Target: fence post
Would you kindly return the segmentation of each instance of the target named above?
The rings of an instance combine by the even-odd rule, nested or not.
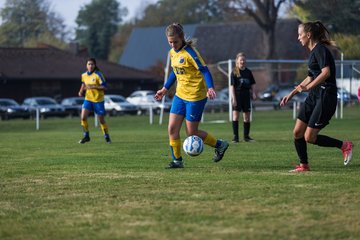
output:
[[[36,130],[39,130],[40,126],[40,111],[38,107],[36,109]]]

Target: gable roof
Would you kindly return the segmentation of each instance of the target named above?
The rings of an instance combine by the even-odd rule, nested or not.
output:
[[[238,52],[245,52],[248,59],[265,59],[264,37],[261,28],[253,21],[242,22],[210,24],[184,25],[185,33],[189,36],[197,39],[196,47],[199,51],[207,64],[212,64],[229,59],[234,59]],[[154,27],[150,28],[134,28],[124,52],[119,61],[123,65],[145,69],[149,68],[159,61],[166,62],[167,53],[170,48],[164,35],[165,27]],[[297,29],[300,22],[295,19],[278,19],[275,36],[277,59],[306,59],[307,56],[306,51],[297,41]]]
[[[130,36],[127,44],[121,57],[119,61],[120,64],[141,69],[146,69],[154,65],[159,61],[166,62],[166,57],[169,50],[170,50],[169,45],[165,36],[165,32],[166,26],[162,27],[135,28],[134,28]],[[194,38],[194,33],[198,25],[194,24],[192,25],[184,25],[183,27],[187,37]]]
[[[0,77],[10,79],[69,79],[80,78],[81,74],[86,71],[86,58],[80,57],[68,52],[52,47],[46,48],[0,48]],[[97,60],[97,64],[106,77],[108,78],[124,80],[139,79],[152,79],[157,78],[145,71],[100,60]]]

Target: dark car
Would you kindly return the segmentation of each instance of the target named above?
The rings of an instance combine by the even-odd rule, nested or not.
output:
[[[279,86],[275,85],[271,85],[269,86],[263,91],[258,94],[259,99],[262,101],[273,101],[273,99],[276,94],[279,90],[280,89]]]
[[[84,97],[71,97],[67,98],[65,98],[61,101],[61,105],[65,108],[65,110],[69,116],[80,116],[81,114],[82,105],[84,101]]]
[[[37,109],[39,110],[39,113],[42,118],[46,118],[48,117],[55,116],[62,117],[67,115],[67,114],[64,107],[56,102],[53,98],[47,97],[32,97],[30,98],[26,98],[23,103],[23,106],[28,107],[31,112],[33,118],[34,116],[35,118]]]
[[[279,90],[273,98],[273,103],[274,109],[280,109],[280,103],[283,98],[284,97],[290,93],[295,88],[287,88]],[[305,100],[308,95],[308,92],[300,92],[302,93],[298,93],[295,95],[293,97],[284,107],[293,108],[294,102],[296,102],[302,104]]]
[[[15,118],[22,118],[26,119],[30,118],[30,112],[29,108],[23,107],[25,106],[20,106],[15,100],[7,98],[1,98],[0,101],[0,109],[1,119],[4,120]]]

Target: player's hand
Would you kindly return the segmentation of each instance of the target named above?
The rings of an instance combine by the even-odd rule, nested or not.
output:
[[[236,99],[232,98],[232,106],[236,107],[237,106],[237,102]]]
[[[163,96],[166,94],[167,90],[164,86],[163,88],[157,91],[154,97],[155,99],[155,100],[159,101],[162,100]]]
[[[286,95],[288,96],[284,96],[281,101],[280,104],[281,107],[285,106],[291,98],[290,95]]]
[[[215,99],[216,97],[216,93],[214,89],[215,88],[209,88],[207,92],[207,97],[211,100]]]
[[[257,96],[255,92],[252,92],[252,100],[256,100]]]

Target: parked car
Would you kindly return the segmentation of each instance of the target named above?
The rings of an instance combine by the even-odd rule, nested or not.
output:
[[[228,111],[229,105],[229,90],[227,87],[216,92],[216,98],[211,100],[209,98],[206,105],[205,106],[205,111],[215,112],[219,112]]]
[[[61,105],[65,108],[65,110],[69,116],[80,116],[81,114],[82,105],[84,101],[84,97],[71,97],[67,98],[65,98],[61,101]]]
[[[150,107],[152,107],[155,112],[158,113],[160,112],[162,108],[166,111],[169,111],[172,103],[167,96],[165,99],[164,105],[163,103],[162,105],[162,101],[157,101],[154,99],[155,93],[154,91],[148,90],[141,90],[133,92],[128,98],[127,96],[126,100],[135,105],[139,107],[141,113],[145,113],[149,111]]]
[[[30,112],[29,108],[23,107],[25,106],[20,106],[15,100],[7,98],[1,98],[0,101],[0,111],[1,119],[3,120],[7,120],[13,118],[22,118],[26,119],[30,118]]]
[[[278,91],[277,93],[273,98],[273,106],[275,110],[280,109],[280,103],[283,98],[284,97],[290,93],[294,88],[286,88]],[[308,92],[300,92],[302,93],[297,93],[286,105],[286,107],[291,108],[293,108],[293,103],[296,102],[300,103],[301,104],[303,103],[308,95]]]
[[[285,89],[292,89],[297,85],[283,85],[277,86],[279,85],[270,84],[266,89],[259,93],[258,94],[258,98],[262,101],[274,101],[274,98],[277,93],[281,90]]]
[[[53,116],[63,117],[67,115],[67,114],[64,107],[56,102],[53,98],[47,97],[32,97],[30,98],[26,98],[23,103],[23,106],[27,107],[31,110],[32,117],[36,117],[36,109],[39,109],[40,117],[45,118]]]
[[[343,102],[346,106],[346,104],[350,103],[351,99],[351,95],[350,92],[343,88],[338,88],[337,91],[337,99],[339,104],[341,101],[342,98],[343,100]]]
[[[108,115],[114,116],[124,114],[130,114],[134,115],[138,113],[139,108],[135,105],[127,101],[123,96],[119,95],[105,95],[104,102],[105,100],[105,110],[110,114]]]

